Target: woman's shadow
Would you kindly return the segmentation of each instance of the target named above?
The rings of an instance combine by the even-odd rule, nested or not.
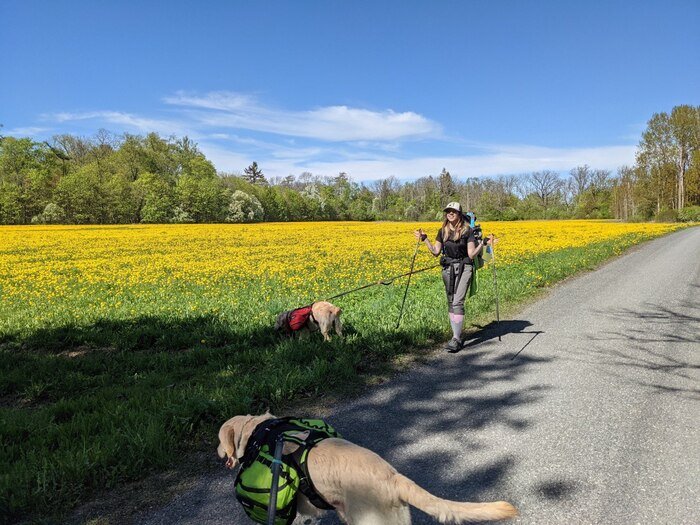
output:
[[[492,339],[497,338],[500,340],[502,336],[513,333],[524,334],[533,334],[533,336],[513,357],[517,356],[526,346],[530,344],[535,337],[544,332],[540,331],[525,331],[526,328],[533,326],[531,322],[524,320],[504,320],[500,321],[493,321],[484,326],[474,325],[477,330],[463,339],[462,349],[472,348]]]

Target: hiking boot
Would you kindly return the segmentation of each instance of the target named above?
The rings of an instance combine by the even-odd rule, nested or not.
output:
[[[455,337],[453,337],[449,342],[446,347],[446,351],[450,353],[454,353],[460,350],[462,345],[461,340]]]

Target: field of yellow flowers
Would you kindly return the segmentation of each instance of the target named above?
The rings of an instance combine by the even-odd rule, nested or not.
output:
[[[36,326],[69,320],[76,322],[115,316],[123,317],[168,311],[175,315],[230,312],[245,303],[252,303],[263,311],[272,300],[275,307],[327,297],[342,289],[348,289],[407,271],[415,244],[412,230],[422,226],[433,239],[439,223],[348,223],[282,223],[251,225],[212,225],[3,227],[0,231],[0,292],[5,312],[22,312],[26,322]],[[497,247],[498,263],[504,265],[549,252],[604,242],[614,251],[636,241],[666,233],[677,227],[670,224],[627,224],[597,221],[531,221],[517,222],[483,223],[484,232],[496,232],[500,242]],[[420,249],[416,264],[418,268],[436,263],[426,249]],[[7,325],[12,316],[2,316],[0,331],[17,330],[24,327]]]
[[[399,355],[424,351],[449,337],[444,294],[438,268],[414,276],[400,328],[395,328],[406,278],[387,286],[375,286],[333,301],[344,310],[345,337],[323,345],[318,338],[279,340],[271,330],[276,313],[407,272],[416,244],[412,231],[421,226],[433,240],[440,223],[384,223],[330,222],[243,225],[176,225],[0,227],[0,470],[0,509],[11,521],[57,519],[96,492],[132,480],[170,463],[175,452],[201,447],[203,437],[210,447],[218,425],[230,415],[267,409],[282,410],[288,402],[360,386]],[[498,236],[497,256],[500,305],[514,304],[538,290],[579,271],[586,270],[633,245],[681,227],[669,224],[623,224],[603,221],[483,222],[484,232]],[[493,318],[494,291],[489,268],[480,270],[480,292],[466,304],[468,323]],[[438,261],[421,247],[415,268],[434,266]]]

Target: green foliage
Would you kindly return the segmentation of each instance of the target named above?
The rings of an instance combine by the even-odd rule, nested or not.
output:
[[[291,216],[285,205],[285,201],[282,194],[282,189],[278,187],[266,186],[257,191],[257,195],[259,195],[258,202],[265,202],[265,206],[263,212],[263,216],[262,220],[269,222],[289,221]]]
[[[670,114],[664,112],[654,114],[648,123],[641,140],[637,154],[637,169],[633,175],[633,184],[624,191],[623,200],[635,204],[639,200],[643,210],[639,215],[646,216],[653,215],[658,216],[665,207],[677,211],[687,206],[699,204],[700,170],[700,107],[681,105],[673,108]]]
[[[576,218],[587,219],[595,219],[610,218],[611,191],[606,189],[587,188],[583,193],[579,195],[578,203],[575,214]]]
[[[175,194],[174,187],[169,180],[165,176],[148,172],[142,172],[134,184],[135,194],[139,200],[141,205],[140,212],[140,222],[149,223],[164,223],[168,222],[173,218],[175,205]]]
[[[176,201],[181,210],[189,216],[195,222],[223,222],[228,204],[228,197],[222,182],[217,177],[203,177],[196,175],[185,174],[179,177],[175,189]]]
[[[198,154],[187,159],[187,160],[182,167],[183,173],[197,179],[216,179],[216,171],[212,163],[201,154]]]
[[[678,219],[678,213],[676,210],[665,208],[658,212],[655,217],[655,222],[676,222]]]
[[[100,181],[95,164],[90,163],[81,167],[61,179],[57,185],[54,197],[58,206],[65,210],[67,221],[74,224],[96,224],[102,222],[104,210]]]
[[[133,223],[139,221],[139,196],[135,185],[131,182],[126,174],[118,173],[110,176],[103,182],[105,210],[106,222],[111,223]]]
[[[22,224],[21,191],[19,186],[13,183],[4,181],[0,181],[0,222],[3,224]]]
[[[267,181],[264,175],[258,166],[257,162],[254,162],[244,170],[244,179],[249,183],[255,185],[266,185]]]
[[[214,166],[188,137],[164,139],[157,134],[114,136],[102,129],[89,139],[67,135],[54,136],[52,144],[35,142],[28,138],[0,137],[0,224],[24,224],[43,220],[42,215],[49,202],[63,208],[63,220],[68,223],[115,223],[214,222],[242,219],[229,209],[232,194],[238,190],[256,198],[263,209],[263,221],[361,220],[441,220],[442,208],[447,201],[456,200],[485,220],[591,218],[617,218],[628,220],[670,219],[673,214],[662,210],[678,210],[700,204],[700,107],[684,105],[653,115],[641,137],[634,167],[620,167],[616,175],[585,165],[573,168],[566,179],[554,171],[543,170],[520,176],[479,177],[458,180],[445,168],[438,174],[403,183],[393,176],[366,186],[353,182],[346,172],[326,178],[306,172],[269,181],[255,161],[239,175],[217,174]]]
[[[700,222],[700,206],[689,206],[682,209],[678,214],[678,219],[682,222]]]
[[[173,213],[171,222],[176,223],[192,223],[195,221],[188,212],[184,210],[179,206],[174,206]]]
[[[41,212],[50,201],[53,192],[54,176],[43,168],[33,168],[26,170],[23,183],[22,196],[22,201],[25,206],[25,214],[31,216]]]

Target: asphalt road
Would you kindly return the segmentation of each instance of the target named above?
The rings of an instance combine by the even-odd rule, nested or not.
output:
[[[444,354],[367,392],[364,396],[337,408],[328,420],[348,439],[376,451],[405,474],[438,496],[463,501],[510,500],[522,514],[513,524],[699,524],[700,473],[700,228],[691,228],[648,243],[594,271],[557,286],[546,297],[523,310],[516,319],[501,322],[501,342],[491,327],[460,353]],[[221,468],[163,508],[136,516],[137,524],[250,524],[233,496],[233,476]],[[437,523],[413,508],[414,524]],[[339,523],[331,514],[314,523],[329,525]]]

